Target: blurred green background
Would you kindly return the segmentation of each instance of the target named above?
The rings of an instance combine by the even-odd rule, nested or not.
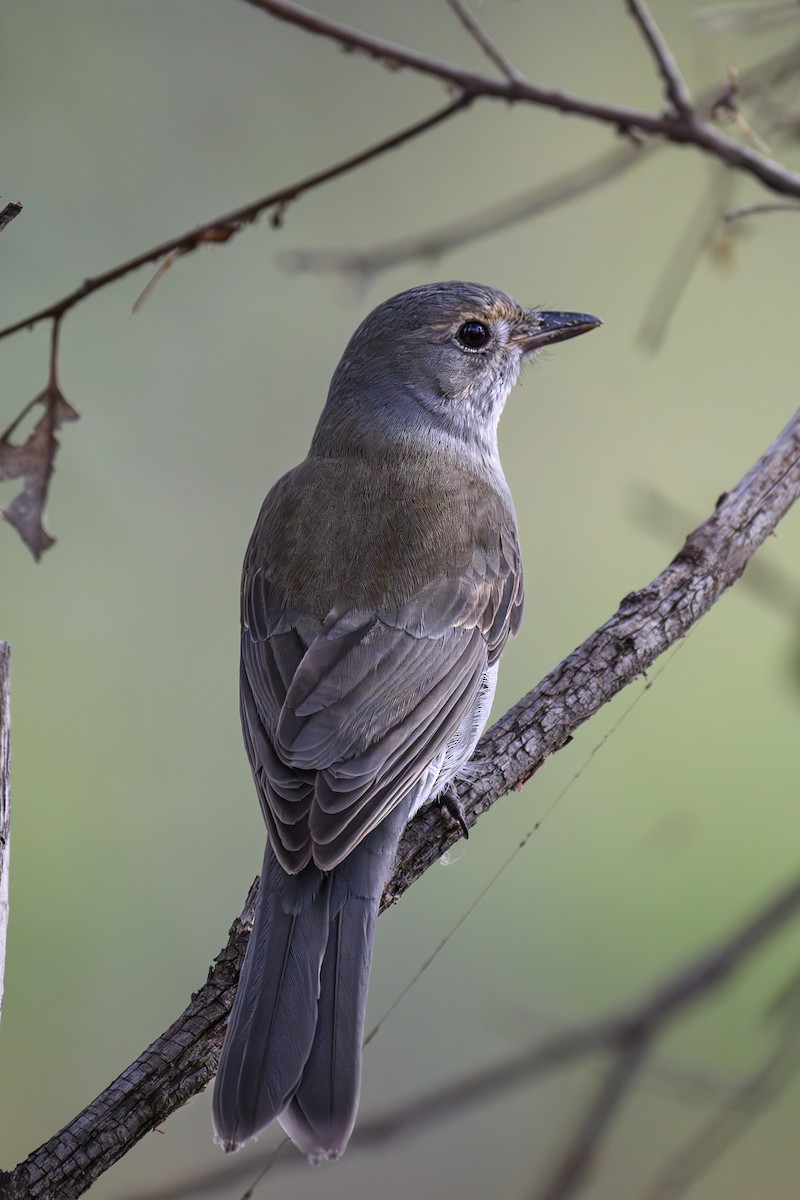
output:
[[[495,711],[500,713],[657,572],[774,437],[795,408],[798,248],[793,217],[762,217],[697,265],[657,354],[643,352],[636,331],[711,176],[708,164],[692,151],[668,147],[597,192],[429,263],[408,263],[359,290],[335,278],[287,273],[275,255],[297,247],[363,245],[424,231],[545,181],[614,145],[609,130],[548,112],[487,103],[390,156],[300,200],[277,231],[264,219],[223,247],[196,252],[169,271],[135,317],[130,308],[152,273],[147,269],[88,300],[67,317],[62,335],[61,384],[83,419],[65,428],[47,518],[58,544],[36,566],[9,526],[0,525],[0,635],[12,643],[13,807],[11,926],[0,1048],[0,1165],[8,1169],[75,1114],[173,1020],[202,981],[261,862],[262,825],[237,726],[238,590],[241,557],[267,486],[304,455],[337,358],[362,315],[387,295],[430,278],[469,278],[503,287],[522,302],[597,312],[605,328],[542,358],[516,389],[502,423],[502,451],[521,526],[528,595],[525,629],[505,656]],[[529,1044],[550,1031],[632,1001],[684,960],[733,928],[798,869],[799,608],[782,613],[738,585],[653,674],[605,710],[521,792],[499,803],[447,865],[432,870],[379,925],[369,1014],[377,1020],[537,819],[543,825],[389,1019],[366,1054],[361,1114],[370,1115]],[[16,320],[126,257],[356,151],[442,103],[435,82],[382,67],[276,22],[237,0],[6,0],[0,19],[1,193],[25,208],[0,239],[0,323]],[[524,1197],[546,1170],[599,1077],[592,1063],[370,1154],[351,1154],[333,1168],[275,1170],[254,1194],[284,1198]],[[800,929],[791,929],[726,990],[671,1033],[609,1140],[587,1195],[596,1200],[638,1199],[690,1136],[774,1048],[778,1028],[764,1007],[799,964]],[[586,94],[656,108],[663,103],[654,70],[621,4],[485,2],[477,15],[530,78]],[[692,1200],[794,1200],[798,1193],[797,1082],[693,1187]],[[140,1196],[223,1163],[210,1135],[210,1093],[180,1111],[93,1188],[98,1200]],[[444,3],[317,2],[320,12],[449,59],[491,70]],[[699,42],[689,2],[653,4],[692,85],[705,86],[781,47],[795,31]],[[42,326],[0,344],[3,427],[45,383],[48,330]],[[800,523],[791,515],[761,554],[800,593]],[[650,511],[652,491],[683,511],[665,533]],[[273,1130],[246,1152],[255,1167],[279,1138]],[[760,197],[754,183],[733,180],[736,201]],[[238,1197],[242,1183],[219,1188],[213,1197]]]

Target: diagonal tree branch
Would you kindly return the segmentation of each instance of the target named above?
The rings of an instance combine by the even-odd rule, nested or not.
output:
[[[630,682],[641,676],[662,652],[683,636],[741,575],[748,561],[800,495],[800,410],[733,491],[722,496],[712,516],[691,534],[674,560],[648,587],[624,597],[616,613],[498,721],[481,740],[462,798],[468,826],[503,795],[527,781],[548,756],[567,744],[575,730]],[[73,1200],[150,1130],[208,1084],[213,1077],[247,939],[253,896],[244,913],[232,926],[229,942],[217,959],[206,982],[172,1026],[75,1119],[12,1171],[0,1176],[1,1200]],[[393,903],[456,841],[460,833],[435,805],[428,807],[411,823],[402,841],[395,870],[382,902],[384,908]],[[800,905],[800,883],[732,940],[739,948],[735,960],[700,964],[697,972],[678,977],[647,1010],[672,1012],[693,995],[704,977],[714,981],[748,953]]]

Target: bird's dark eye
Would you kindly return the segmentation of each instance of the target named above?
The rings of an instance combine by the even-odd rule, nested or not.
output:
[[[488,342],[491,336],[490,330],[482,321],[471,320],[463,323],[457,331],[456,338],[460,345],[466,349],[475,350],[483,348]]]

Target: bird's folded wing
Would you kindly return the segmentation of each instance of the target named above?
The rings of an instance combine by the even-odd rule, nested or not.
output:
[[[335,865],[417,784],[476,709],[486,670],[518,623],[522,600],[519,566],[502,553],[489,562],[481,555],[460,578],[433,581],[400,609],[375,616],[353,609],[331,611],[323,622],[297,615],[281,606],[264,574],[257,571],[245,577],[242,647],[242,718],[248,752],[275,850],[286,869],[296,871],[312,859],[326,869]]]

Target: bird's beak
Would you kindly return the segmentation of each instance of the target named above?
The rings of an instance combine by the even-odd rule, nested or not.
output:
[[[527,354],[554,343],[575,337],[602,325],[602,321],[596,317],[589,314],[534,310],[529,313],[525,326],[513,340],[521,344],[523,353]]]

